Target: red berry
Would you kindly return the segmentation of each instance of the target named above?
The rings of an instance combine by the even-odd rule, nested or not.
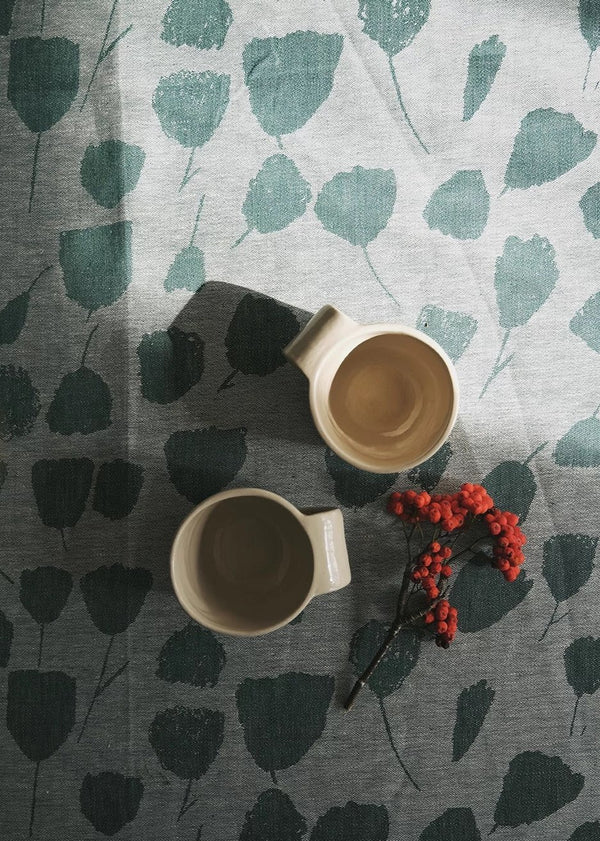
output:
[[[515,581],[519,574],[519,569],[515,567],[511,567],[503,572],[504,576],[507,581],[511,582]]]
[[[446,546],[442,548],[441,553],[443,558],[446,559],[450,558],[452,554],[452,549],[448,546]]]
[[[433,622],[435,618],[433,612],[429,611],[431,612],[426,613],[424,617],[425,624],[429,624]]]
[[[443,565],[440,571],[441,575],[447,578],[451,576],[452,572],[452,568],[448,565]]]
[[[440,633],[445,633],[448,629],[448,625],[445,621],[441,620],[437,622],[436,628],[439,634]]]
[[[489,530],[492,535],[499,535],[501,531],[501,527],[499,523],[495,522],[491,522],[489,525]]]

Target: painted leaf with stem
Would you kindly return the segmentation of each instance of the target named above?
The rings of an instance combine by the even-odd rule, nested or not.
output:
[[[307,822],[297,810],[288,795],[273,787],[261,793],[251,810],[246,813],[240,836],[238,841],[300,841],[307,830]]]
[[[0,344],[10,344],[16,341],[20,335],[25,323],[27,317],[31,294],[35,285],[41,277],[53,268],[52,266],[46,266],[34,279],[26,290],[7,302],[0,312]]]
[[[0,668],[6,668],[10,659],[10,655],[14,633],[14,626],[10,619],[5,614],[1,609],[0,611]]]
[[[543,558],[542,573],[557,604],[561,603],[577,593],[588,580],[594,568],[594,558],[599,538],[583,534],[560,534],[554,535],[545,541],[543,549]]]
[[[92,505],[94,509],[109,519],[117,520],[129,515],[136,504],[143,484],[144,468],[140,465],[120,459],[115,460],[101,464],[97,474]]]
[[[68,111],[77,95],[79,86],[79,46],[68,39],[60,38],[43,39],[37,36],[11,40],[7,96],[20,118],[30,131],[37,135],[34,152],[29,200],[29,213],[32,209],[41,139],[42,134],[52,128]]]
[[[432,0],[359,0],[358,18],[363,22],[363,31],[378,44],[387,55],[390,72],[400,107],[406,122],[420,145],[427,154],[428,150],[413,125],[406,110],[392,59],[411,44],[428,19]]]
[[[586,87],[592,59],[594,53],[600,43],[600,6],[596,0],[579,0],[578,8],[579,24],[582,35],[587,42],[590,51],[584,78],[583,83],[583,91]]]
[[[390,489],[398,477],[398,473],[388,474],[374,474],[357,468],[347,463],[327,447],[325,454],[325,463],[329,474],[334,481],[334,494],[339,503],[347,507],[359,508],[375,500]]]
[[[441,815],[433,820],[422,832],[419,837],[419,841],[481,841],[481,836],[473,813],[470,808],[461,807],[448,809]]]
[[[16,0],[1,0],[0,5],[0,36],[5,36],[9,35],[12,24],[12,16]]]
[[[245,440],[246,432],[245,428],[219,429],[213,426],[205,429],[178,431],[171,435],[164,446],[168,472],[171,481],[179,493],[195,504],[224,489],[235,477],[244,464],[248,452]]]
[[[470,52],[468,63],[468,70],[464,93],[463,121],[467,121],[473,117],[489,93],[506,53],[506,45],[500,41],[496,34],[481,43],[475,45]]]
[[[87,458],[67,458],[55,460],[41,459],[32,465],[32,485],[40,518],[45,525],[59,530],[66,550],[64,529],[76,525],[84,511],[91,485],[94,468],[93,462]]]
[[[467,313],[445,310],[434,305],[426,305],[421,311],[417,321],[416,327],[424,332],[437,342],[454,362],[458,361],[466,350],[477,330],[478,324],[477,320]]]
[[[321,34],[310,31],[296,31],[281,37],[255,38],[245,46],[243,53],[244,78],[249,91],[250,103],[253,112],[265,132],[280,141],[281,136],[293,132],[302,127],[325,101],[331,92],[334,76],[343,46],[343,36],[338,34]]]
[[[584,194],[580,200],[579,205],[583,215],[583,219],[585,226],[595,239],[600,238],[600,181],[590,187]]]
[[[600,841],[600,822],[595,821],[593,822],[587,822],[577,827],[567,841]]]
[[[481,680],[471,686],[462,690],[458,697],[457,703],[456,716],[453,733],[453,750],[452,761],[457,762],[464,756],[471,746],[479,733],[495,697],[495,691],[488,685],[486,680]]]
[[[430,229],[439,231],[443,234],[461,240],[475,239],[481,236],[488,220],[490,199],[481,170],[459,170],[451,178],[444,182],[434,191],[423,212],[423,216]]]
[[[102,43],[80,108],[82,112],[89,97],[91,89],[101,65],[117,46],[124,37],[132,30],[133,24],[128,26],[109,42],[111,28],[115,16],[118,0],[113,0],[106,27]]]
[[[20,581],[20,600],[23,606],[40,626],[40,640],[38,654],[38,669],[41,664],[45,626],[55,621],[60,615],[72,590],[73,583],[71,574],[66,570],[48,565],[31,570],[26,568],[21,572]]]
[[[137,353],[140,364],[141,391],[144,398],[154,403],[167,404],[178,400],[200,381],[204,368],[204,342],[197,333],[187,333],[172,325],[165,331],[157,331],[143,336],[137,348]]]
[[[82,813],[95,829],[105,835],[110,836],[115,834],[135,818],[138,812],[144,790],[143,782],[138,778],[126,776],[119,773],[106,771],[95,775],[87,773],[82,781],[79,794],[80,808]]]
[[[194,623],[190,623],[182,629],[174,632],[164,644],[159,654],[156,675],[163,680],[170,683],[182,683],[197,687],[215,686],[226,661],[225,649],[213,632]]]
[[[597,416],[600,406],[598,406],[592,416],[577,422],[559,439],[553,452],[553,459],[557,465],[565,467],[573,467],[592,468],[600,466],[600,421]]]
[[[389,815],[385,806],[372,804],[358,804],[350,800],[344,807],[332,807],[325,814],[318,818],[310,836],[310,841],[337,841],[341,839],[345,841],[387,841],[389,833]]]
[[[522,462],[514,460],[503,462],[497,466],[484,477],[482,484],[494,500],[495,506],[504,510],[508,510],[516,514],[522,523],[526,520],[531,505],[537,491],[537,485],[530,464],[538,453],[549,443],[545,442],[540,445]]]
[[[427,492],[431,493],[439,483],[444,473],[453,454],[453,451],[448,440],[434,455],[424,462],[411,470],[408,474],[408,478],[410,482],[418,485]]]
[[[178,190],[181,190],[200,170],[192,171],[194,152],[209,141],[221,122],[229,101],[230,76],[220,75],[211,71],[195,72],[188,70],[182,70],[167,77],[161,78],[153,97],[153,107],[164,133],[182,146],[191,150],[186,170]]]
[[[571,331],[585,342],[593,350],[600,354],[600,291],[587,300],[582,307],[572,318],[569,325]]]
[[[314,210],[321,223],[326,230],[361,248],[371,273],[387,295],[399,306],[397,301],[378,276],[368,254],[367,245],[374,240],[387,225],[392,215],[396,199],[396,180],[393,170],[371,169],[356,166],[351,171],[338,173],[324,185],[316,201]]]
[[[576,639],[565,649],[564,658],[566,677],[576,696],[576,700],[570,726],[570,735],[573,735],[574,728],[578,706],[583,694],[593,695],[600,687],[600,639],[589,636]]]
[[[542,820],[576,799],[583,787],[585,781],[583,775],[574,772],[557,756],[548,756],[538,751],[526,751],[517,755],[510,761],[508,770],[504,778],[502,790],[494,814],[495,825],[492,832],[499,826],[514,827]]]
[[[201,196],[189,244],[180,251],[169,268],[164,284],[166,291],[171,292],[177,289],[186,289],[195,293],[204,283],[206,278],[204,255],[203,251],[194,244],[198,229],[199,219],[203,206],[205,197]]]
[[[172,0],[163,18],[163,30],[161,36],[162,40],[177,47],[184,45],[195,47],[199,49],[210,49],[214,47],[218,50],[222,48],[226,36],[233,19],[231,9],[226,0]]]
[[[80,171],[81,183],[86,190],[99,205],[108,208],[115,208],[123,198],[137,186],[145,160],[145,153],[140,146],[128,144],[120,140],[110,139],[95,146],[91,143],[86,149],[82,159]]]
[[[15,437],[23,436],[31,431],[41,408],[38,389],[33,385],[29,373],[23,368],[16,368],[12,365],[0,365],[0,438],[5,441],[9,441]]]

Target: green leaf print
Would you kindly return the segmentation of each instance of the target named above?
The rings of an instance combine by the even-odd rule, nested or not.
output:
[[[2,488],[6,480],[8,473],[8,467],[6,462],[0,461],[0,491]]]
[[[31,431],[41,408],[38,390],[33,386],[29,373],[21,368],[16,368],[12,365],[0,365],[0,438],[5,441],[9,441],[13,438],[22,436]]]
[[[488,219],[490,199],[481,170],[460,170],[436,189],[426,205],[423,215],[430,229],[435,230],[460,240],[475,239],[482,235]]]
[[[177,706],[157,713],[149,728],[149,741],[156,754],[161,766],[183,780],[187,780],[187,785],[177,818],[178,822],[187,811],[195,805],[196,800],[188,801],[193,780],[198,780],[205,775],[217,756],[222,744],[224,735],[224,716],[222,712],[206,708],[191,708],[183,706]]]
[[[192,171],[193,159],[196,150],[209,141],[221,122],[229,101],[230,76],[220,75],[211,71],[195,72],[188,70],[182,70],[167,77],[161,78],[154,94],[153,107],[164,133],[185,148],[191,149],[186,170],[179,187],[180,191],[200,170]]]
[[[77,95],[79,86],[79,46],[64,38],[43,39],[38,36],[11,40],[7,96],[20,118],[30,131],[37,135],[34,152],[29,202],[29,213],[32,209],[41,137],[42,133],[52,128],[68,111]]]
[[[375,474],[355,468],[344,461],[327,447],[325,454],[325,461],[328,473],[334,481],[334,494],[339,503],[350,508],[359,508],[375,500],[391,488],[398,477],[398,473],[388,474]]]
[[[175,432],[169,438],[164,447],[169,477],[178,492],[195,504],[224,489],[235,477],[245,462],[247,451],[245,439],[246,430],[242,428],[223,430],[213,426],[205,429]]]
[[[583,127],[572,114],[561,113],[551,108],[530,111],[522,120],[505,175],[505,190],[511,188],[522,189],[552,181],[570,170],[590,155],[596,145],[597,135],[592,131],[584,131]]]
[[[109,519],[117,520],[129,515],[136,505],[143,483],[144,470],[142,466],[119,459],[101,464],[97,474],[92,505],[94,509]]]
[[[200,215],[203,207],[205,197],[201,196],[189,244],[178,253],[170,267],[163,285],[168,293],[179,289],[186,289],[195,293],[204,283],[206,278],[205,273],[204,254],[194,243],[198,229]]]
[[[122,39],[132,30],[133,24],[128,26],[109,42],[110,32],[113,20],[115,16],[118,0],[113,0],[106,27],[102,43],[80,108],[82,112],[88,99],[91,89],[101,65],[105,60],[117,46]]]
[[[568,840],[569,841],[600,841],[600,822],[596,821],[592,822],[587,822],[578,827],[572,834]]]
[[[119,140],[107,140],[96,146],[90,144],[86,149],[82,159],[80,173],[82,185],[97,203],[106,208],[115,208],[124,196],[136,187],[145,161],[145,153],[139,146],[127,144]]]
[[[389,67],[399,104],[404,117],[413,134],[424,151],[428,154],[428,149],[420,138],[409,117],[404,104],[392,59],[412,42],[428,19],[431,5],[430,0],[359,0],[358,18],[363,22],[363,31],[378,44],[387,55]]]
[[[157,676],[168,683],[182,683],[197,687],[215,686],[226,661],[225,649],[212,631],[190,622],[182,629],[173,633],[162,647],[158,659]]]
[[[600,687],[600,638],[596,639],[590,637],[575,639],[564,651],[564,661],[567,680],[575,693],[576,699],[570,726],[570,735],[573,735],[574,728],[578,706],[583,694],[593,695]]]
[[[20,581],[20,600],[23,606],[40,626],[40,641],[39,645],[37,667],[41,666],[43,643],[45,626],[55,621],[62,611],[71,592],[73,584],[71,574],[66,570],[51,566],[43,566],[33,570],[25,569],[21,572]]]
[[[250,181],[248,192],[242,208],[248,228],[236,241],[232,247],[238,246],[253,229],[263,234],[281,230],[303,214],[311,197],[310,185],[301,175],[294,162],[282,154],[276,154],[267,159],[254,179]]]
[[[583,214],[584,222],[585,226],[594,238],[600,238],[600,181],[590,187],[580,199],[579,206]]]
[[[237,687],[236,698],[239,718],[247,748],[259,767],[270,773],[276,784],[275,771],[288,768],[298,762],[321,735],[325,727],[327,712],[334,690],[334,677],[291,672],[272,678],[246,679]]]
[[[580,30],[588,44],[590,51],[583,83],[583,89],[585,92],[586,87],[593,54],[600,43],[600,7],[595,0],[579,0],[578,10]]]
[[[137,353],[140,363],[141,390],[144,397],[153,403],[166,404],[178,400],[200,381],[204,368],[204,341],[195,333],[187,333],[173,326],[164,331],[158,331],[143,336],[137,348]]]
[[[5,36],[9,35],[12,23],[12,16],[16,0],[0,0],[0,36]]]
[[[546,540],[544,544],[542,573],[547,582],[552,595],[556,603],[552,614],[539,641],[543,640],[551,626],[556,624],[568,615],[568,610],[556,619],[556,614],[560,603],[575,595],[588,580],[594,568],[594,560],[598,539],[584,534],[557,534]]]
[[[533,580],[527,579],[523,570],[514,582],[507,582],[499,571],[491,566],[491,558],[481,552],[463,566],[459,571],[452,589],[452,604],[458,609],[458,628],[463,633],[475,633],[490,627],[519,605],[527,596],[534,584]]]
[[[86,774],[82,782],[79,795],[81,813],[87,818],[96,831],[108,836],[114,835],[128,823],[136,817],[144,791],[144,787],[140,779],[135,777],[127,777],[115,772],[103,772],[96,775]]]
[[[569,325],[571,331],[585,342],[593,350],[600,354],[600,291],[587,300],[579,311],[572,318]]]
[[[281,37],[255,38],[244,48],[243,57],[244,78],[249,91],[251,109],[265,132],[280,140],[282,135],[291,133],[302,127],[325,101],[331,92],[334,76],[343,46],[343,36],[336,34],[320,34],[310,31],[297,31]]]
[[[310,836],[310,841],[338,841],[342,839],[346,841],[387,841],[389,833],[389,817],[386,807],[382,805],[366,804],[358,804],[350,800],[344,807],[331,807],[323,816],[319,817]]]
[[[445,310],[434,305],[426,305],[421,311],[416,324],[418,330],[422,330],[439,344],[454,362],[458,361],[466,350],[477,330],[478,324],[476,319],[465,313]]]
[[[470,52],[468,64],[468,72],[463,97],[464,101],[463,116],[463,122],[471,119],[486,98],[492,86],[506,53],[506,45],[499,40],[498,36],[494,35],[481,43],[475,45]]]
[[[450,808],[437,818],[432,821],[423,831],[419,837],[419,841],[482,841],[472,810],[468,808]]]
[[[14,628],[13,624],[4,613],[1,609],[0,611],[0,668],[6,668],[9,662],[12,643],[14,632]]]
[[[260,794],[256,802],[250,811],[246,813],[244,822],[238,841],[299,841],[307,830],[307,825],[305,820],[295,807],[288,795],[276,789],[269,789]]]
[[[397,301],[379,277],[370,259],[366,246],[375,239],[388,223],[392,215],[396,199],[396,180],[393,170],[369,169],[357,166],[348,172],[340,172],[324,185],[315,204],[315,213],[326,230],[361,248],[371,272],[386,294],[399,306]]]
[[[471,746],[479,733],[495,697],[495,691],[488,685],[486,680],[482,680],[461,691],[458,697],[455,723],[453,733],[453,752],[452,761],[457,762],[464,756]]]
[[[20,335],[25,323],[27,317],[31,293],[38,280],[47,272],[54,268],[51,266],[47,266],[37,275],[26,290],[10,300],[0,311],[0,344],[10,344],[16,341]]]
[[[418,485],[429,493],[431,493],[441,480],[444,473],[453,454],[450,442],[447,441],[434,455],[424,462],[411,470],[408,474],[408,478],[410,482]]]
[[[66,458],[55,460],[39,460],[32,465],[32,485],[40,517],[44,525],[60,531],[63,544],[66,551],[64,528],[75,526],[83,513],[90,490],[94,466],[89,458]]]
[[[178,47],[185,45],[202,49],[221,48],[233,19],[231,9],[226,0],[172,0],[163,19],[163,29],[161,37],[166,42]]]
[[[538,751],[526,751],[517,755],[510,761],[508,770],[504,778],[502,791],[494,813],[495,826],[513,827],[541,820],[552,814],[577,798],[584,784],[584,776],[573,772],[558,756],[550,757]]]
[[[131,248],[132,222],[124,221],[112,224],[82,229],[65,231],[60,234],[60,244],[59,259],[63,271],[65,287],[68,297],[78,303],[91,314],[102,307],[110,306],[122,296],[131,282],[132,270],[132,259]]]
[[[569,429],[557,443],[553,453],[553,459],[557,465],[565,467],[578,467],[587,468],[600,467],[600,421],[596,415],[600,409],[600,405],[591,417],[577,422]]]
[[[513,512],[517,515],[522,524],[526,519],[537,490],[537,486],[534,475],[529,465],[536,455],[546,446],[547,441],[539,446],[522,462],[514,460],[503,462],[490,471],[482,481],[482,485],[486,488],[494,500],[496,507]]]

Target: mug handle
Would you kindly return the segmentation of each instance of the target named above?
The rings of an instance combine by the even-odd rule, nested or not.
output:
[[[283,350],[284,356],[302,370],[305,375],[310,378],[323,356],[333,345],[353,331],[357,326],[356,322],[331,305],[326,305],[319,310],[309,321],[304,328]]]
[[[328,593],[342,588],[349,584],[351,579],[351,574],[344,531],[343,514],[338,508],[310,514],[304,514],[304,524],[313,548],[315,573],[313,587],[313,595]]]

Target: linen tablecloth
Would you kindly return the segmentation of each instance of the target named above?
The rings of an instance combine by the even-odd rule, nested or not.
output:
[[[599,840],[600,645],[597,569],[600,445],[599,143],[600,6],[591,0],[394,0],[162,0],[2,2],[0,6],[1,228],[0,388],[2,567],[0,578],[1,838],[71,841],[98,838],[285,841],[474,841],[494,830],[499,839]],[[348,467],[324,447],[311,422],[304,377],[285,363],[280,351],[318,307],[331,302],[359,321],[398,321],[421,328],[442,344],[456,363],[461,389],[460,417],[448,443],[429,463],[407,475],[373,476]],[[294,624],[257,640],[220,637],[188,621],[169,587],[168,552],[177,525],[195,504],[217,490],[238,486],[264,486],[302,506],[340,506],[344,512],[353,579],[349,588],[313,601]],[[452,490],[468,480],[483,481],[500,505],[520,513],[528,538],[526,568],[514,585],[486,565],[470,565],[457,575],[451,600],[460,608],[459,633],[448,652],[408,632],[350,714],[341,708],[358,668],[368,660],[392,615],[406,555],[384,502],[391,487]]]

